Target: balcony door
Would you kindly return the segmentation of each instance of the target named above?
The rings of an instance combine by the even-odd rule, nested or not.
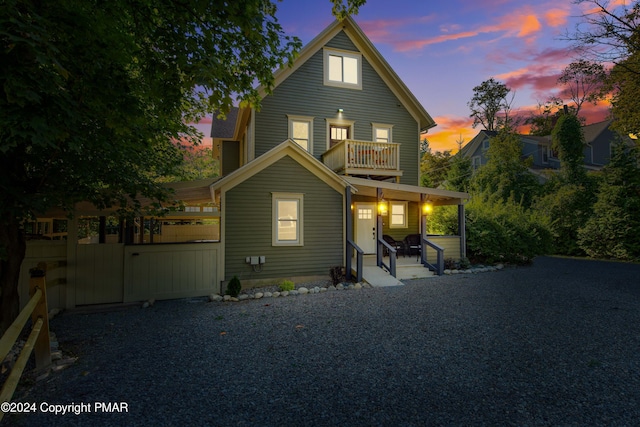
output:
[[[351,139],[351,125],[344,125],[330,124],[329,128],[330,128],[330,148],[342,140]]]

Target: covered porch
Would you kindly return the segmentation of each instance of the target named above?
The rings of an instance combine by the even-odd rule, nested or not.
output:
[[[464,204],[470,195],[465,193],[352,177],[344,177],[354,190],[353,194],[346,192],[347,208],[346,219],[347,249],[346,260],[348,273],[355,272],[359,280],[367,264],[371,262],[371,258],[375,258],[375,265],[397,278],[408,278],[398,270],[408,264],[429,270],[438,275],[443,274],[445,258],[457,260],[466,257],[465,221]],[[427,222],[435,207],[457,205],[458,223],[458,235],[427,235]]]

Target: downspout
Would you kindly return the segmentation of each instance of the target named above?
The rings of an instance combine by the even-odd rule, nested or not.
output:
[[[345,189],[345,258],[345,272],[347,280],[351,280],[352,262],[353,249],[348,241],[353,238],[353,221],[351,209],[352,200],[351,199],[351,186],[347,185]]]

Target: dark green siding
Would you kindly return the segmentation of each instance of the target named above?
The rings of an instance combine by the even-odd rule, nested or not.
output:
[[[232,189],[226,193],[225,234],[225,281],[236,275],[241,279],[260,279],[316,275],[328,275],[331,266],[343,264],[343,195],[336,191],[291,158],[287,156]],[[272,192],[304,193],[304,246],[288,247],[272,247]],[[266,256],[266,262],[261,273],[257,273],[244,261],[247,256]]]
[[[362,72],[362,90],[324,86],[323,81],[323,50],[319,51],[276,88],[273,94],[263,99],[261,111],[255,115],[256,127],[255,137],[256,157],[263,154],[283,141],[288,137],[288,114],[314,117],[313,154],[318,160],[326,150],[326,119],[337,118],[337,108],[345,109],[342,118],[355,121],[353,139],[372,141],[372,123],[393,124],[393,142],[401,143],[400,165],[403,172],[401,182],[405,184],[418,185],[418,147],[419,141],[418,124],[367,61],[363,57]],[[329,47],[353,51],[357,50],[343,31],[326,45]]]

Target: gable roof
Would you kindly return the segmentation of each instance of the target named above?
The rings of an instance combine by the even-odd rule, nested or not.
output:
[[[470,157],[477,149],[480,145],[486,138],[490,138],[494,137],[499,133],[496,131],[480,130],[476,136],[463,147],[460,149],[459,154],[464,157]]]
[[[596,138],[609,128],[609,125],[613,122],[610,120],[606,120],[601,122],[589,124],[582,127],[583,134],[585,142],[588,144],[592,143]]]
[[[343,192],[349,183],[343,179],[301,147],[291,139],[288,139],[283,142],[262,155],[215,182],[210,185],[211,196],[215,201],[215,192],[219,190],[227,191],[240,184],[278,161],[286,156],[290,157],[327,184],[339,192]]]
[[[234,138],[235,134],[237,120],[239,111],[239,107],[231,107],[230,111],[226,115],[226,119],[218,118],[218,113],[214,113],[213,116],[211,130],[211,138],[222,138],[227,139]]]
[[[366,59],[403,105],[412,115],[420,125],[420,130],[425,131],[432,127],[436,126],[436,123],[375,47],[362,30],[350,16],[341,21],[336,20],[325,29],[302,49],[291,66],[285,66],[274,72],[274,89],[286,79],[338,34],[343,31]],[[262,97],[268,95],[262,86],[257,89]]]

